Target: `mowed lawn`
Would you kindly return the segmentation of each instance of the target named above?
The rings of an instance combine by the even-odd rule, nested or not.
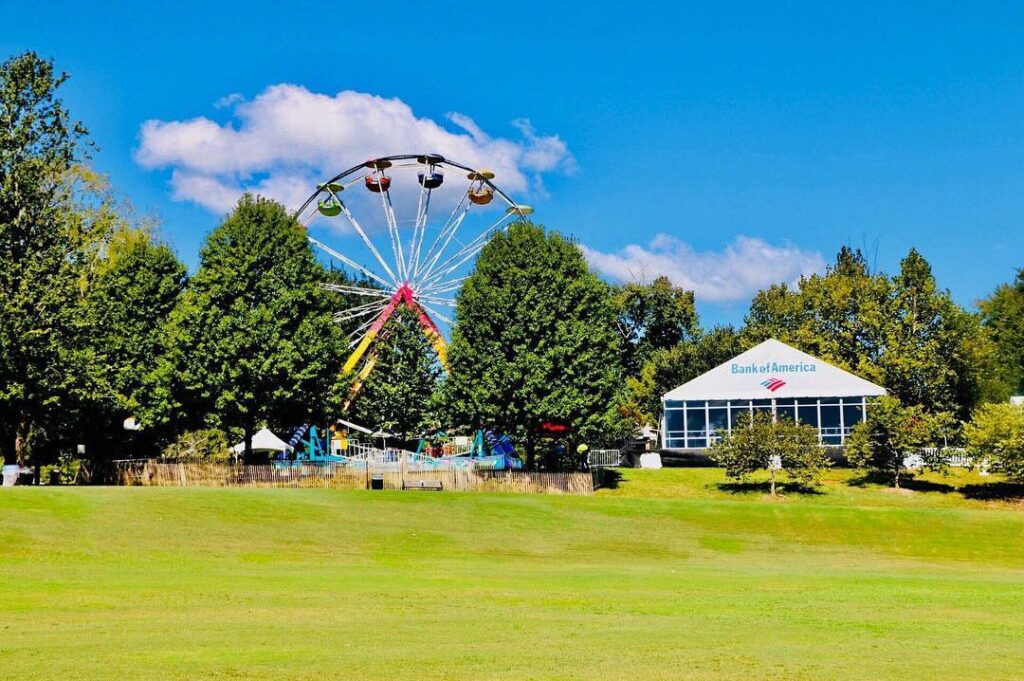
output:
[[[133,488],[20,488],[0,490],[0,679],[194,679],[522,679],[853,678],[1021,678],[1024,674],[1024,506],[970,500],[933,482],[935,491],[897,494],[872,485],[851,488],[846,473],[833,472],[825,494],[766,500],[760,492],[722,492],[718,470],[626,471],[619,487],[590,497],[354,491]]]

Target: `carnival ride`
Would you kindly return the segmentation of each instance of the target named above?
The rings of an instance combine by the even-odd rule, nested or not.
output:
[[[443,367],[447,371],[447,346],[436,320],[452,326],[453,320],[437,308],[454,308],[454,296],[466,278],[465,271],[492,237],[533,212],[532,207],[515,202],[495,184],[493,171],[471,167],[436,154],[408,154],[380,157],[355,165],[318,184],[294,215],[306,227],[316,219],[340,219],[342,230],[360,237],[344,252],[310,235],[310,244],[362,277],[362,283],[325,284],[329,290],[369,300],[335,313],[336,322],[355,326],[348,336],[350,352],[342,371],[354,377],[344,406],[346,411],[378,361],[378,344],[387,332],[386,323],[402,305],[413,312]],[[522,467],[507,437],[479,431],[470,451],[432,456],[429,451],[401,452],[402,456],[414,458],[420,466],[447,463],[499,470]],[[387,450],[364,449],[353,457],[346,446],[343,453],[331,450],[331,433],[318,432],[314,426],[305,426],[293,437],[295,446],[305,436],[298,458],[311,463],[368,464],[373,458],[388,459]],[[438,209],[442,219],[433,220],[432,208]]]
[[[315,218],[342,218],[345,229],[358,235],[363,254],[371,265],[309,236],[311,244],[365,279],[369,285],[327,284],[329,290],[370,299],[366,302],[337,312],[334,318],[340,323],[360,321],[349,337],[351,353],[344,365],[344,372],[355,374],[345,406],[354,398],[379,359],[376,346],[388,320],[401,305],[413,310],[422,330],[434,348],[442,366],[447,369],[447,345],[434,318],[450,325],[454,322],[437,308],[454,306],[454,297],[465,277],[462,272],[495,234],[534,211],[531,207],[517,203],[494,184],[495,173],[485,169],[476,169],[436,154],[382,156],[354,166],[321,183],[296,212],[296,219],[306,226]],[[432,220],[431,208],[442,205],[443,222]],[[379,248],[374,237],[382,240],[385,233],[387,244]],[[372,204],[375,220],[366,216]],[[466,178],[460,182],[445,180],[454,177]],[[414,214],[403,218],[402,208]],[[364,189],[367,194],[355,194],[356,188]]]
[[[281,452],[273,463],[278,469],[306,466],[342,466],[358,468],[371,467],[378,470],[403,467],[413,470],[426,470],[442,468],[470,468],[476,470],[515,470],[523,467],[523,462],[516,454],[510,439],[504,435],[497,435],[491,431],[479,430],[473,438],[465,437],[467,447],[436,451],[422,438],[416,452],[346,441],[344,447],[334,445],[340,441],[333,428],[321,432],[315,425],[305,424],[298,428],[288,442],[292,453]]]

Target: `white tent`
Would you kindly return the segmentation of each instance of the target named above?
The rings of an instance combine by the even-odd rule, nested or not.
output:
[[[276,436],[273,432],[265,427],[252,436],[252,451],[266,451],[275,452],[290,451],[293,449],[288,444]],[[244,453],[245,449],[245,442],[243,441],[232,447],[232,451],[236,454]]]
[[[698,377],[674,389],[663,396],[664,401],[737,400],[771,398],[832,397],[869,397],[885,395],[886,389],[774,339],[769,339]]]

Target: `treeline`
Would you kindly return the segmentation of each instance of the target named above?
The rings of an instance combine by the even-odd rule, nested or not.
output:
[[[351,304],[343,296],[324,290],[323,282],[347,280],[343,273],[326,270],[313,256],[303,230],[280,204],[249,196],[206,239],[193,277],[159,237],[151,220],[138,217],[88,166],[92,147],[85,127],[71,116],[57,95],[67,76],[56,72],[52,63],[29,52],[0,64],[0,448],[5,459],[25,464],[47,464],[83,454],[92,461],[154,455],[186,433],[188,442],[198,441],[195,433],[213,430],[248,441],[259,425],[281,427],[323,419],[336,411],[344,385],[340,372],[346,333],[332,320],[332,312]]]
[[[87,131],[64,107],[57,94],[66,78],[49,62],[29,52],[0,64],[0,455],[24,463],[48,464],[76,456],[79,444],[92,462],[169,453],[187,458],[223,455],[226,442],[247,441],[263,425],[282,432],[301,423],[321,423],[340,414],[351,379],[340,373],[355,328],[337,325],[332,314],[356,303],[322,285],[350,281],[345,272],[327,269],[313,256],[304,229],[276,202],[246,195],[207,237],[191,277],[146,217],[139,217],[88,167],[91,148]],[[1024,275],[1001,287],[975,311],[962,309],[938,286],[924,257],[911,250],[894,276],[873,271],[859,252],[844,247],[826,273],[807,277],[797,286],[778,285],[756,294],[742,328],[701,326],[692,294],[664,278],[612,287],[591,271],[575,242],[539,226],[520,222],[488,243],[458,295],[446,375],[412,315],[396,314],[382,338],[377,366],[348,412],[350,419],[411,438],[439,427],[490,428],[510,434],[532,464],[544,464],[550,432],[565,432],[574,443],[610,444],[660,420],[660,395],[771,336],[886,386],[901,402],[948,421],[952,438],[980,404],[1000,401],[1024,388]],[[126,430],[126,418],[134,417],[142,429]]]

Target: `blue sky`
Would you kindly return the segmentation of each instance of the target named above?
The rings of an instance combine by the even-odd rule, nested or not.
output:
[[[537,221],[574,235],[607,277],[665,273],[696,290],[705,321],[741,321],[752,292],[766,281],[790,279],[827,262],[844,242],[869,248],[879,267],[890,271],[913,245],[931,261],[941,284],[968,306],[1024,265],[1024,6],[1017,3],[842,4],[626,3],[604,9],[594,3],[390,3],[236,3],[55,3],[0,0],[0,55],[36,49],[73,75],[64,96],[101,148],[94,162],[141,209],[161,217],[164,235],[193,267],[202,236],[217,223],[224,192],[255,185],[284,187],[294,169],[294,141],[273,138],[274,122],[293,110],[308,117],[309,144],[315,145],[323,111],[372,110],[348,124],[374,126],[364,134],[381,153],[431,150],[392,148],[401,139],[466,143],[477,155],[496,154],[519,199],[537,206]],[[178,149],[201,132],[190,120],[207,117],[215,136],[252,131],[242,147],[227,145],[211,171],[208,148]],[[322,146],[339,169],[364,159],[340,157],[364,148],[341,138]],[[258,145],[267,156],[225,171],[230,160]],[[268,105],[283,84],[296,86],[285,109]],[[163,122],[148,138],[142,132],[147,121]],[[463,116],[484,131],[473,137]],[[333,99],[341,91],[355,92],[347,101]],[[431,120],[441,132],[422,132]]]

